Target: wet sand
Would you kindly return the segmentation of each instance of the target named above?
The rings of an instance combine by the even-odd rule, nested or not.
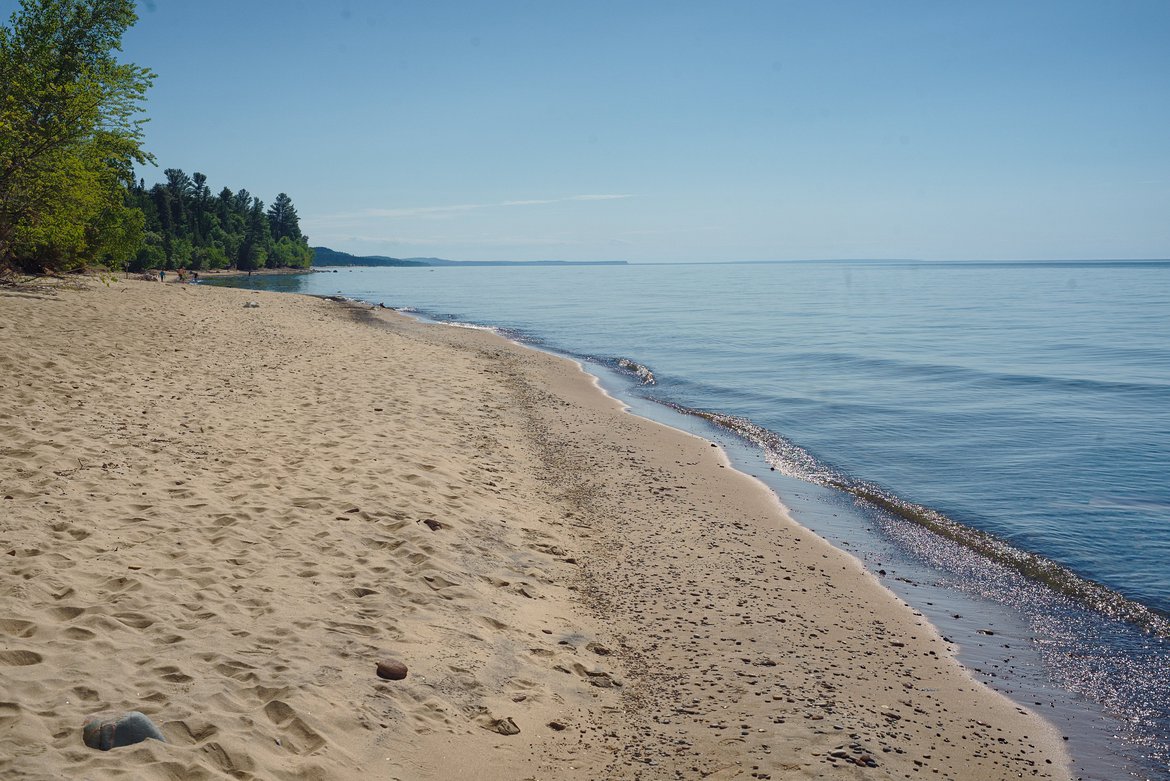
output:
[[[419,323],[391,312],[297,296],[130,280],[0,292],[0,776],[6,778],[559,779],[633,778],[1069,778],[1062,741],[1047,723],[971,679],[933,628],[846,555],[790,521],[775,497],[702,439],[628,415],[572,362],[515,345],[489,332]],[[142,710],[168,738],[101,752],[83,746],[80,727],[88,713]],[[406,663],[405,680],[383,680],[374,670],[386,658]]]

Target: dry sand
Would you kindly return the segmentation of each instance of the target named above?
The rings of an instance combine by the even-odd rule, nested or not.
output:
[[[395,314],[305,297],[127,280],[45,290],[0,288],[0,778],[450,779],[1069,778],[1061,739],[1047,723],[972,680],[931,626],[845,555],[789,520],[773,496],[706,441],[627,415],[574,364],[471,329],[424,325]],[[80,725],[94,711],[134,709],[147,713],[168,737],[100,753],[82,745]],[[380,680],[374,665],[389,657],[409,667],[405,681]]]

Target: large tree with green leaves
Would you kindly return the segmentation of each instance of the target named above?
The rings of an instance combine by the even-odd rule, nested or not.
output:
[[[134,0],[25,0],[0,33],[0,267],[16,267],[31,271],[69,269],[92,261],[121,263],[142,245],[143,213],[126,205],[127,188],[133,181],[133,165],[151,160],[142,148],[142,102],[154,76],[149,70],[116,60],[123,34],[136,20]]]

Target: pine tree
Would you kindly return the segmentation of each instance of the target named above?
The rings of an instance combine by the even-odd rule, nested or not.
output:
[[[243,188],[234,192],[226,186],[213,197],[204,174],[195,173],[188,177],[180,168],[165,170],[166,181],[146,190],[142,181],[128,191],[127,206],[142,217],[146,233],[146,244],[133,255],[129,267],[132,271],[160,268],[214,269],[235,266],[242,269],[271,268],[309,268],[314,254],[300,228],[295,209],[288,194],[280,193],[270,208]]]
[[[243,242],[240,248],[238,263],[239,268],[249,270],[263,268],[267,266],[273,244],[268,219],[265,213],[263,200],[253,198],[251,210],[248,215],[247,228]]]
[[[299,224],[299,218],[291,199],[288,195],[282,192],[276,198],[268,212],[273,238],[278,241],[282,238],[287,237],[294,241],[300,241],[302,236]]]

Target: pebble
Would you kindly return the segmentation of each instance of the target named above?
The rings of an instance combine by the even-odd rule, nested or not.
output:
[[[118,747],[132,745],[150,739],[166,742],[164,736],[147,716],[136,710],[123,713],[107,712],[93,714],[86,718],[83,728],[83,741],[86,746],[103,751]]]
[[[408,670],[404,663],[396,659],[387,658],[377,663],[376,670],[378,677],[389,680],[401,680],[406,678]]]

